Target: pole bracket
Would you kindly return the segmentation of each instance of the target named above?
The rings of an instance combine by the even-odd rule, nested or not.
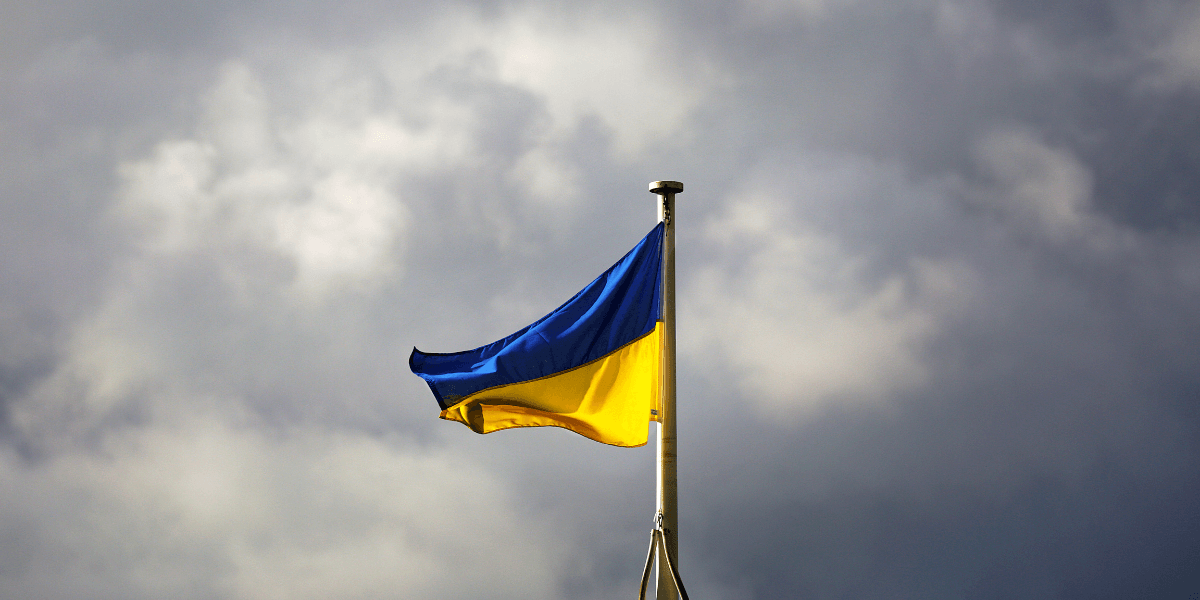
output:
[[[661,511],[655,513],[654,522],[654,527],[651,534],[651,540],[646,562],[640,583],[638,600],[645,600],[647,586],[657,550],[661,551],[657,554],[665,559],[666,566],[673,580],[682,600],[689,600],[682,581],[667,551],[666,537],[669,535],[669,531],[663,528],[663,515]]]

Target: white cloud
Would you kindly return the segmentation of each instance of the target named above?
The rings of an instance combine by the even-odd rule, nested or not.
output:
[[[1129,250],[1137,243],[1131,232],[1122,230],[1093,208],[1093,178],[1090,170],[1069,151],[1051,146],[1028,129],[1006,129],[993,132],[983,137],[976,146],[975,157],[988,180],[974,193],[983,199],[985,205],[1013,226],[1021,236],[1031,235],[1057,243],[1066,243],[1101,251]]]
[[[513,506],[511,493],[494,476],[451,454],[395,446],[369,437],[304,429],[271,433],[229,423],[229,415],[192,415],[184,420],[105,435],[97,452],[66,452],[31,466],[6,451],[0,457],[0,480],[3,484],[0,518],[6,523],[25,523],[21,545],[4,549],[6,568],[0,578],[7,593],[23,597],[230,598],[439,598],[462,597],[531,598],[552,598],[561,548],[529,515]]]
[[[119,183],[109,215],[133,240],[113,262],[92,308],[60,335],[52,371],[6,407],[7,424],[40,460],[27,463],[6,445],[0,458],[0,523],[27,523],[20,545],[6,552],[0,587],[23,597],[449,598],[488,597],[541,598],[556,595],[567,555],[585,563],[593,557],[536,525],[497,476],[450,452],[416,450],[338,428],[340,412],[373,412],[364,390],[378,391],[404,363],[391,346],[397,333],[378,334],[363,312],[406,273],[405,260],[414,236],[444,244],[479,231],[482,245],[504,237],[503,225],[546,212],[542,225],[569,216],[581,193],[579,167],[561,149],[588,118],[612,132],[615,155],[625,158],[678,132],[703,90],[656,51],[652,26],[632,18],[590,23],[532,13],[509,14],[498,25],[476,15],[407,39],[390,38],[368,47],[233,59],[219,68],[194,120],[117,167]],[[498,90],[529,101],[530,127],[497,119],[494,102]],[[435,274],[423,272],[424,285],[440,285]]]
[[[121,171],[126,181],[122,209],[128,219],[134,222],[145,233],[149,243],[158,251],[178,251],[195,245],[205,233],[205,225],[211,219],[216,207],[208,192],[214,175],[212,162],[217,151],[211,145],[193,140],[160,143],[152,160],[122,166]]]
[[[818,22],[834,10],[856,4],[858,0],[743,0],[739,5],[741,16],[745,24],[760,26],[794,21],[807,22]]]
[[[1022,130],[1008,130],[993,133],[982,139],[978,148],[979,160],[1002,190],[1002,195],[995,200],[1004,204],[1002,209],[1046,230],[1053,235],[1070,235],[1081,230],[1088,213],[1092,182],[1090,173],[1081,163],[1068,153],[1048,146],[1029,132]]]
[[[564,161],[549,146],[539,146],[527,152],[516,162],[509,178],[526,191],[531,197],[541,201],[545,210],[560,213],[576,201],[581,191],[579,181],[581,177],[577,167]]]
[[[173,398],[214,397],[227,404],[267,402],[243,396],[247,388],[277,396],[287,367],[306,370],[297,380],[319,379],[310,369],[324,362],[319,350],[296,351],[330,334],[321,327],[344,302],[370,302],[373,294],[401,280],[413,238],[437,244],[474,235],[503,247],[518,229],[568,220],[581,193],[579,167],[561,149],[583,120],[598,118],[616,134],[617,153],[634,152],[678,130],[706,89],[702,75],[681,72],[655,39],[655,21],[630,15],[594,20],[529,8],[491,17],[459,9],[416,35],[379,38],[358,47],[324,51],[301,47],[247,55],[218,66],[212,86],[200,96],[194,124],[152,146],[145,156],[118,165],[119,186],[110,214],[134,242],[115,262],[94,307],[60,337],[57,367],[11,410],[18,428],[47,445],[99,431],[114,419],[157,418]],[[496,122],[496,97],[519,98],[516,116],[529,119],[528,124]],[[284,366],[247,368],[265,350]]]
[[[486,50],[494,55],[500,80],[531,91],[544,100],[554,121],[556,135],[563,135],[576,128],[582,119],[596,117],[613,132],[617,155],[632,159],[648,146],[677,142],[688,117],[720,81],[712,65],[693,56],[687,63],[673,53],[662,37],[672,35],[670,26],[645,13],[631,13],[617,19],[573,18],[536,11],[520,11],[486,37],[491,41]]]
[[[347,174],[336,174],[314,185],[311,200],[302,205],[286,205],[280,209],[276,223],[278,247],[296,260],[298,286],[309,292],[322,293],[342,282],[370,282],[389,266],[391,243],[394,230],[406,224],[401,217],[403,212],[385,190],[353,179]]]
[[[936,259],[911,258],[905,270],[872,276],[865,259],[830,234],[817,231],[792,212],[786,192],[769,189],[761,192],[737,194],[726,203],[726,211],[707,222],[704,239],[722,257],[699,273],[687,291],[697,343],[691,350],[699,361],[730,373],[742,392],[770,416],[787,420],[807,416],[837,400],[842,406],[875,405],[924,382],[927,376],[921,346],[938,331],[941,313],[961,304],[967,276],[962,267]]]
[[[170,254],[210,252],[250,245],[276,251],[294,263],[293,286],[302,298],[319,301],[336,291],[385,279],[395,266],[407,225],[407,207],[393,192],[398,176],[428,161],[429,140],[410,135],[385,117],[356,121],[333,121],[316,117],[288,126],[272,115],[264,86],[245,63],[227,64],[208,100],[205,116],[194,138],[161,142],[151,157],[121,166],[123,187],[117,212],[144,235],[150,251]],[[319,131],[322,144],[313,143]]]
[[[175,252],[216,241],[269,245],[296,263],[296,288],[316,299],[346,283],[371,281],[399,265],[414,197],[405,193],[411,185],[441,177],[451,184],[442,197],[420,199],[452,209],[460,231],[497,238],[502,245],[514,237],[515,220],[557,224],[572,216],[582,190],[579,168],[562,149],[586,122],[611,135],[613,157],[629,161],[650,146],[678,144],[692,112],[717,84],[713,67],[695,56],[680,57],[661,38],[660,24],[644,15],[602,18],[528,8],[490,17],[457,8],[414,35],[384,37],[361,47],[325,52],[304,49],[227,62],[203,102],[204,113],[193,136],[162,142],[150,157],[123,165],[122,212],[140,226],[150,247]],[[511,114],[498,101],[510,96],[527,102]],[[333,252],[352,238],[354,248]],[[504,147],[488,146],[506,138]]]
[[[231,165],[235,168],[269,162],[274,158],[276,151],[272,122],[272,111],[263,84],[249,66],[242,62],[232,61],[224,64],[220,70],[217,82],[206,98],[203,130],[204,136],[220,149],[222,164]]]

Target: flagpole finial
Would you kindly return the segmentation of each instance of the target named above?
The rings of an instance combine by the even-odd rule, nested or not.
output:
[[[649,184],[649,192],[657,194],[671,194],[683,192],[684,188],[683,183],[676,181],[656,181]]]

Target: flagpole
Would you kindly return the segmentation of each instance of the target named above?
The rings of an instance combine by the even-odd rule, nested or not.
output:
[[[668,556],[672,565],[678,569],[676,414],[675,416],[676,383],[675,278],[675,243],[674,214],[675,194],[683,192],[683,184],[675,181],[656,181],[649,184],[649,192],[659,195],[658,210],[658,221],[665,223],[663,242],[663,281],[662,316],[664,325],[663,364],[663,382],[659,420],[656,490],[657,518],[661,519],[665,542],[659,549],[656,556],[657,579],[656,600],[678,600],[678,590],[665,562]]]

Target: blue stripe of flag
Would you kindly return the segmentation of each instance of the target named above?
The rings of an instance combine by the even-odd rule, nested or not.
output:
[[[625,256],[567,302],[534,323],[498,341],[472,350],[448,354],[426,353],[414,348],[409,360],[411,370],[428,383],[442,409],[449,408],[465,397],[485,389],[532,380],[560,373],[603,357],[650,332],[661,317],[661,260],[664,225],[660,223]]]

